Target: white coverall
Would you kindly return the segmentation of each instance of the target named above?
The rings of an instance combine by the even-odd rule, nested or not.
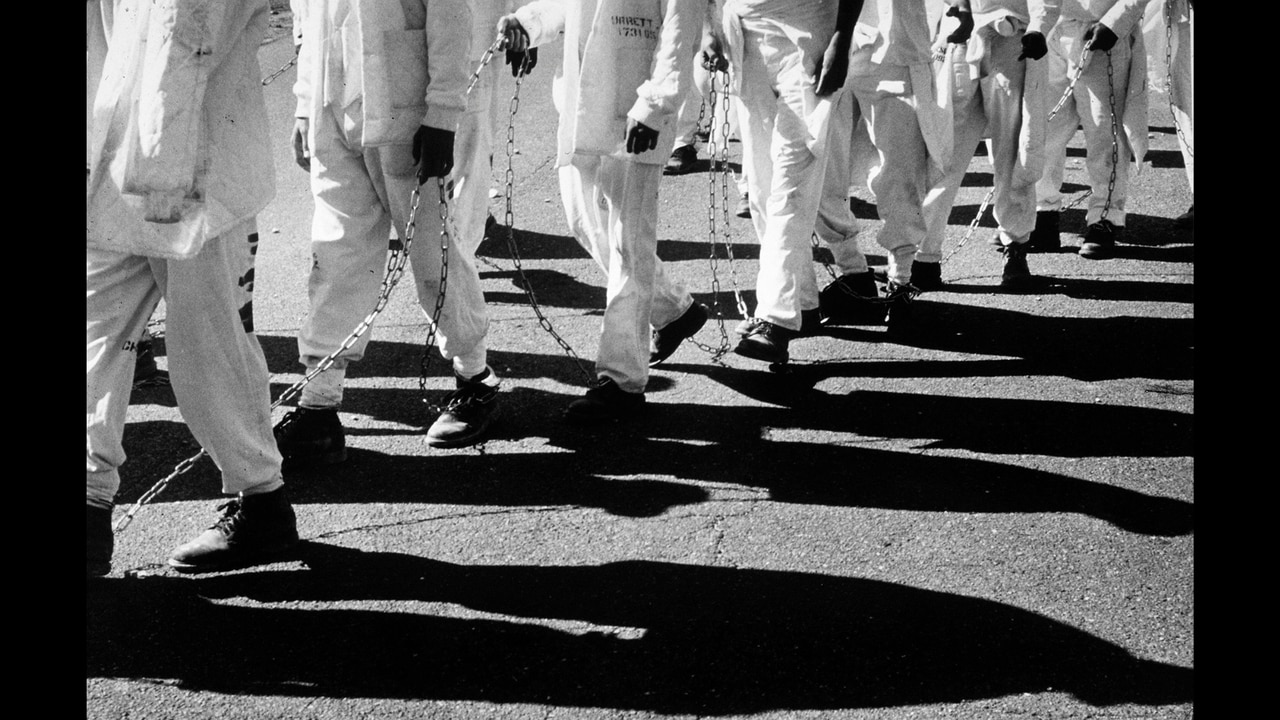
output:
[[[1175,127],[1190,189],[1194,197],[1194,155],[1193,70],[1194,56],[1193,9],[1187,0],[1149,0],[1143,19],[1144,45],[1152,58],[1159,58],[1160,62],[1151,62],[1148,66],[1167,64],[1166,74],[1159,77],[1152,73],[1151,82],[1158,88],[1168,93]]]
[[[951,73],[954,80],[952,99],[955,119],[953,153],[946,176],[931,188],[923,204],[927,233],[915,260],[939,263],[950,210],[980,139],[988,136],[994,188],[993,211],[1002,245],[1027,243],[1036,221],[1035,184],[1043,173],[1044,142],[1049,100],[1046,87],[1047,58],[1019,60],[1024,33],[1039,32],[1046,37],[1058,18],[1060,0],[953,0],[952,4],[972,12],[974,27],[966,45],[950,45],[940,73]]]
[[[456,233],[449,241],[447,286],[436,335],[442,357],[452,358],[454,372],[468,378],[486,369],[487,312],[473,256],[483,231],[474,229],[475,194],[461,190],[475,172],[476,132],[458,132],[467,108],[466,88],[472,72],[472,14],[467,0],[313,0],[306,5],[296,85],[296,117],[308,120],[311,184],[315,204],[311,242],[313,258],[308,287],[311,308],[298,336],[300,362],[310,371],[338,348],[374,307],[384,278],[391,230],[403,237],[407,227],[412,193],[418,186],[412,144],[419,125],[455,132],[454,196],[449,208]],[[419,302],[429,320],[433,316],[441,278],[441,228],[439,194],[435,178],[422,185],[410,260]],[[348,364],[362,358],[372,334],[372,327],[326,371],[305,385],[298,405],[311,408],[339,407],[342,399],[342,384]]]
[[[913,259],[925,236],[923,201],[931,181],[941,176],[952,151],[952,121],[949,99],[936,94],[931,55],[931,14],[937,14],[939,2],[915,0],[866,0],[855,27],[847,87],[851,91],[854,122],[861,119],[877,157],[868,177],[868,188],[873,194],[883,225],[875,240],[888,254],[887,278],[900,285],[909,283]],[[824,188],[824,205],[832,210],[823,217],[829,223],[841,204],[847,206],[847,183],[829,182]],[[849,164],[841,176],[857,181],[857,147],[838,157]],[[838,235],[821,230],[823,239],[829,242]],[[837,246],[831,246],[839,262]]]
[[[1108,53],[1090,52],[1084,63],[1084,69],[1068,100],[1048,122],[1045,145],[1045,172],[1036,187],[1038,211],[1061,211],[1066,149],[1078,126],[1083,128],[1086,150],[1086,167],[1092,192],[1087,201],[1086,226],[1104,219],[1121,228],[1124,224],[1130,159],[1140,167],[1147,148],[1146,56],[1139,23],[1147,0],[1062,0],[1060,19],[1048,36],[1048,95],[1051,110],[1065,92],[1080,63],[1086,29],[1101,22],[1120,38]],[[1116,150],[1114,187],[1110,190],[1113,145]],[[1112,123],[1113,111],[1117,120],[1113,138]]]
[[[671,152],[665,138],[672,138],[679,106],[691,81],[691,62],[706,12],[704,0],[536,0],[515,11],[534,48],[556,39],[563,30],[564,49],[552,88],[558,113],[557,154],[561,193],[569,229],[607,274],[606,304],[595,368],[598,377],[612,379],[624,392],[642,393],[648,381],[651,327],[661,328],[680,317],[694,301],[683,286],[669,279],[657,255],[657,200],[662,167]],[[625,138],[628,118],[658,132],[658,147],[633,156],[625,148]]]
[[[795,332],[801,330],[801,312],[818,308],[818,287],[812,261],[811,239],[818,213],[826,171],[830,121],[841,91],[819,98],[813,74],[835,30],[838,5],[834,0],[728,0],[723,8],[723,24],[734,88],[737,93],[744,168],[748,183],[752,221],[760,246],[754,316]]]
[[[118,469],[126,458],[121,444],[134,371],[136,341],[162,297],[166,303],[166,341],[172,385],[182,415],[194,437],[219,467],[225,494],[271,492],[282,486],[281,459],[272,432],[268,368],[250,322],[256,216],[274,196],[274,169],[257,50],[267,28],[269,9],[266,0],[209,1],[154,5],[146,0],[103,0],[104,32],[89,37],[105,61],[94,105],[92,149],[87,197],[86,306],[87,348],[87,504],[110,508],[120,484]]]

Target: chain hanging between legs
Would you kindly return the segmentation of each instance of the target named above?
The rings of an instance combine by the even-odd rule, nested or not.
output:
[[[727,157],[730,129],[729,114],[732,110],[729,99],[729,77],[726,71],[710,70],[709,98],[704,99],[700,107],[698,122],[700,128],[709,104],[711,111],[711,131],[708,135],[709,153],[712,165],[708,178],[709,203],[708,219],[709,260],[712,279],[712,310],[716,318],[720,339],[719,347],[712,347],[691,338],[691,342],[710,355],[711,362],[719,362],[731,349],[725,325],[725,315],[720,303],[721,293],[717,247],[718,239],[723,239],[736,306],[740,315],[745,318],[748,312],[737,283],[733,263],[733,247],[728,218],[728,181],[729,173]],[[718,139],[714,125],[718,103],[722,113]],[[717,210],[721,218],[719,228],[717,224]],[[721,83],[719,93],[716,86],[718,79]]]
[[[1166,92],[1168,97],[1171,114],[1177,136],[1187,155],[1194,158],[1193,148],[1188,140],[1178,119],[1178,113],[1173,100],[1174,89],[1172,59],[1173,27],[1172,0],[1165,0],[1163,10],[1165,23],[1166,43]]]
[[[519,93],[522,81],[528,69],[529,55],[525,53],[515,80],[515,89],[509,104],[509,121],[507,129],[506,147],[507,165],[505,176],[505,204],[504,221],[507,227],[507,244],[520,285],[540,325],[575,363],[586,379],[588,385],[594,383],[596,378],[572,348],[556,331],[541,309],[531,283],[524,272],[514,229],[513,192],[514,188],[515,120],[519,105]]]
[[[410,220],[406,232],[406,241],[392,245],[378,298],[373,309],[346,338],[338,349],[321,360],[316,367],[305,374],[302,379],[287,388],[270,406],[273,411],[297,395],[313,379],[331,367],[338,357],[353,346],[368,329],[385,307],[392,292],[402,276],[412,243],[413,233],[413,222],[419,203],[419,191],[415,188],[411,200]],[[163,478],[141,495],[116,524],[115,531],[119,532],[127,528],[141,508],[161,493],[172,480],[192,469],[198,461],[207,455],[207,451],[202,448],[197,454],[179,463],[169,475]],[[441,192],[443,193],[443,181],[441,181]]]
[[[967,242],[975,233],[982,219],[993,199],[995,191],[994,186],[988,192],[984,198],[974,218],[971,222],[965,234],[953,249],[942,260],[940,265],[945,265]]]

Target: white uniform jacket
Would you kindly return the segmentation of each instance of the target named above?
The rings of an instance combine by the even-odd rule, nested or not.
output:
[[[564,32],[563,58],[554,81],[554,102],[559,113],[557,167],[568,165],[575,153],[612,156],[647,164],[663,164],[668,158],[678,111],[691,78],[691,64],[707,12],[704,0],[536,0],[516,10],[517,17],[529,35],[531,46],[546,44]],[[657,148],[632,156],[625,149],[625,134],[628,117],[660,133]]]
[[[466,0],[307,0],[301,27],[301,48],[294,91],[297,100],[296,117],[314,119],[327,104],[341,110],[362,99],[363,148],[410,143],[421,124],[454,132],[466,104],[466,88],[470,78],[471,10]],[[312,134],[318,123],[311,121]]]
[[[1047,37],[1059,19],[1062,0],[948,0],[948,4],[973,13],[974,27],[962,58],[958,57],[955,48],[950,48],[949,61],[966,65],[961,72],[971,80],[979,79],[979,66],[987,52],[987,44],[992,37],[1004,31],[1038,32]],[[1027,178],[1038,179],[1044,172],[1044,148],[1048,113],[1055,98],[1047,97],[1048,61],[1042,58],[1037,60],[1026,59],[1022,91],[1022,120],[1018,141],[1018,172]],[[953,68],[949,73],[940,74],[941,79],[953,78],[956,72]]]
[[[849,73],[850,77],[878,75],[878,66],[903,66],[909,74],[917,118],[935,175],[940,176],[945,173],[951,159],[954,137],[952,101],[950,94],[941,91],[934,73],[930,16],[942,8],[941,0],[865,0],[853,31]]]
[[[269,13],[267,0],[117,0],[114,4],[108,48],[94,105],[87,198],[87,245],[94,248],[178,260],[196,255],[205,241],[256,215],[275,195],[273,156],[256,50],[266,32]]]

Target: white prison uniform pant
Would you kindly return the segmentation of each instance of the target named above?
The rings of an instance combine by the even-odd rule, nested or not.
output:
[[[927,232],[915,260],[940,263],[947,224],[954,201],[978,144],[984,136],[991,138],[988,144],[993,174],[993,213],[998,224],[1001,244],[1009,245],[1027,242],[1035,225],[1035,182],[1017,169],[1020,138],[1023,120],[1022,105],[1026,63],[1045,61],[1017,60],[1022,51],[1021,35],[1007,37],[991,33],[991,37],[984,40],[987,50],[979,65],[979,78],[970,82],[968,89],[954,94],[964,105],[955,108],[955,142],[949,171],[928,193],[924,202],[924,212]]]
[[[739,118],[743,147],[744,169],[748,181],[750,210],[760,247],[756,287],[757,305],[754,316],[796,332],[801,328],[801,312],[818,307],[818,287],[813,265],[811,239],[817,217],[826,165],[826,152],[815,156],[807,142],[811,128],[807,125],[805,108],[812,108],[817,100],[811,69],[804,67],[803,56],[820,57],[823,50],[813,32],[798,35],[812,44],[805,53],[782,31],[780,23],[754,18],[744,18]],[[820,27],[831,13],[816,7],[806,16],[787,20],[797,27]],[[825,133],[829,128],[829,114],[814,133]]]
[[[878,214],[884,222],[875,240],[887,253],[887,278],[903,285],[910,281],[912,263],[925,235],[923,204],[928,187],[928,151],[919,122],[908,66],[876,65],[873,74],[851,76],[845,85],[852,91],[878,159],[868,178],[868,185],[875,198]]]
[[[207,241],[196,256],[180,261],[86,249],[87,384],[86,388],[87,504],[110,508],[120,484],[118,469],[126,460],[122,444],[133,379],[136,343],[161,298],[166,302],[166,348],[171,383],[183,420],[220,471],[224,494],[272,492],[282,486],[281,459],[272,431],[268,368],[251,323],[253,271],[257,236],[255,220],[250,219]]]
[[[1193,84],[1194,40],[1192,24],[1188,22],[1175,22],[1172,33],[1171,72],[1172,83],[1171,96],[1171,106],[1180,148],[1191,192],[1194,198],[1194,140],[1193,103],[1194,97]]]
[[[1086,149],[1086,168],[1092,192],[1087,199],[1086,226],[1103,220],[1103,210],[1108,204],[1108,186],[1113,165],[1111,154],[1116,145],[1115,182],[1105,218],[1118,227],[1124,226],[1130,154],[1122,125],[1131,57],[1130,37],[1119,38],[1110,52],[1111,80],[1108,75],[1108,53],[1091,52],[1088,64],[1065,103],[1048,122],[1045,140],[1045,173],[1036,186],[1037,211],[1060,211],[1063,203],[1061,188],[1064,179],[1066,150],[1078,127],[1082,127]],[[1061,99],[1077,67],[1085,24],[1073,21],[1061,21],[1048,35],[1049,54],[1042,60],[1049,62],[1046,85],[1051,108]],[[1110,98],[1114,98],[1114,137],[1112,126],[1112,111]]]
[[[842,91],[830,122],[826,169],[815,232],[831,251],[839,274],[859,274],[869,270],[868,263],[856,240],[861,225],[851,209],[848,191],[851,165],[853,161],[855,130],[859,122],[856,101],[851,92]],[[808,307],[809,299],[802,299],[802,306]]]
[[[733,138],[741,139],[742,134],[739,129],[740,101],[738,97],[725,89],[724,84],[725,73],[718,72],[714,74],[708,73],[707,86],[705,94],[709,98],[710,89],[715,90],[715,106],[707,108],[711,114],[710,122],[708,155],[711,156],[713,147],[716,155],[710,158],[714,162],[715,156],[719,156]],[[739,196],[749,192],[747,176],[744,168],[733,177]],[[725,150],[724,155],[727,161],[728,154]]]
[[[316,119],[311,162],[311,184],[315,205],[312,227],[312,264],[308,285],[310,310],[298,336],[300,361],[309,371],[338,349],[376,305],[385,274],[390,232],[405,235],[413,190],[418,187],[411,144],[361,148],[362,105],[358,100],[343,111],[328,105]],[[478,374],[486,367],[487,312],[474,257],[484,227],[481,219],[478,230],[458,231],[449,241],[447,288],[435,336],[442,356],[451,359],[454,371],[463,377]],[[419,303],[428,320],[433,316],[441,278],[441,222],[437,178],[431,178],[422,185],[410,257]],[[299,405],[314,409],[340,406],[346,366],[362,359],[373,332],[372,326],[326,370],[303,387]],[[476,147],[484,136],[474,128],[481,114],[467,112],[455,137],[455,164],[469,168],[465,181],[475,177]],[[472,224],[474,207],[465,205],[483,191],[467,192],[449,205],[450,215]]]
[[[674,129],[673,151],[679,147],[695,145],[698,128],[698,121],[709,108],[703,104],[710,87],[710,74],[702,64],[700,52],[694,60],[692,76],[693,82],[689,83],[685,96],[678,110],[677,120]],[[702,118],[711,122],[712,118]]]
[[[560,168],[561,195],[571,233],[607,274],[606,303],[595,367],[597,377],[612,379],[624,392],[643,393],[648,381],[652,326],[660,328],[680,317],[694,301],[682,285],[670,280],[657,256],[657,205],[662,166],[599,155],[575,154],[570,163]]]

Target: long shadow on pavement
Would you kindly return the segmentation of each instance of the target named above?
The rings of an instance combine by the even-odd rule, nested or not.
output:
[[[729,715],[779,710],[876,708],[961,702],[1029,693],[1065,692],[1092,706],[1181,704],[1193,701],[1194,670],[1135,657],[1122,648],[1048,617],[1002,603],[872,580],[804,573],[632,561],[577,567],[460,566],[405,554],[361,551],[308,542],[297,554],[305,569],[187,578],[104,579],[88,588],[86,677],[170,682],[185,690],[260,695],[461,700],[652,711],[667,714]],[[447,603],[505,618],[472,618],[386,610],[388,601]],[[217,601],[242,596],[273,606],[252,608]]]
[[[495,427],[495,440],[532,441],[528,452],[433,451],[413,438],[414,455],[396,455],[350,446],[346,464],[285,474],[296,503],[411,503],[511,506],[567,505],[598,508],[620,516],[652,517],[675,507],[706,502],[709,491],[692,483],[713,483],[762,489],[760,500],[819,505],[945,512],[1018,513],[1080,513],[1135,533],[1168,536],[1193,532],[1193,504],[1015,464],[875,449],[829,442],[829,432],[875,437],[917,437],[930,447],[974,449],[981,452],[1040,453],[1050,450],[1075,456],[1181,455],[1191,428],[1189,415],[1159,411],[1051,402],[1039,413],[1034,402],[869,393],[833,396],[811,391],[797,408],[714,407],[655,402],[647,419],[619,426],[580,428],[553,416],[569,397],[524,388],[509,393],[504,424]],[[166,502],[219,497],[218,477],[207,462],[156,500]],[[164,469],[141,464],[122,474],[121,502],[137,498]],[[1000,433],[979,419],[1003,417],[1009,422],[1031,424],[1044,433]],[[1120,439],[1100,452],[1091,440],[1108,437],[1107,428],[1144,427],[1144,434],[1114,433]],[[165,434],[153,426],[144,434],[150,453],[186,457],[163,450]],[[181,441],[185,426],[167,422],[174,443]],[[824,442],[804,442],[803,433],[819,431]],[[1080,439],[1077,427],[1092,427],[1097,434]],[[789,436],[772,441],[769,436],[784,429]],[[974,422],[953,422],[956,417],[972,418]]]
[[[891,342],[925,349],[1022,359],[1026,362],[1012,374],[1059,376],[1091,381],[1126,378],[1189,380],[1194,377],[1194,325],[1193,319],[1120,316],[1094,318],[1056,317],[921,298],[915,301],[909,332],[889,334],[881,328],[834,327],[824,330],[827,336],[858,342]],[[805,341],[801,339],[792,344],[793,357]],[[837,367],[827,371],[836,375]]]

